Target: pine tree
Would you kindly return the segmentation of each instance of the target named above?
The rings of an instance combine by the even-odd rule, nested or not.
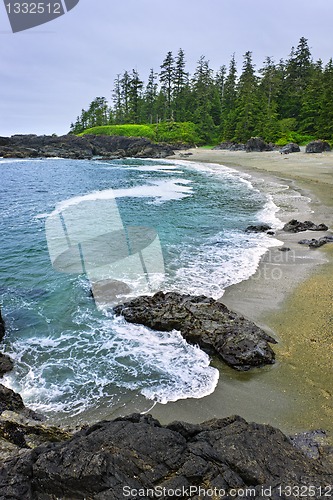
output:
[[[158,86],[156,80],[157,76],[152,67],[150,71],[147,84],[144,93],[143,101],[142,110],[143,121],[151,124],[157,121],[157,92]]]
[[[235,54],[233,54],[229,66],[229,71],[225,81],[224,88],[222,105],[221,106],[221,130],[222,136],[224,140],[230,140],[234,137],[236,125],[236,114],[235,110],[237,93],[236,95],[237,70],[235,58]]]
[[[317,137],[323,139],[332,140],[333,136],[333,62],[331,58],[324,69],[322,77],[322,81],[319,104],[318,122],[317,133]]]
[[[161,66],[160,78],[161,88],[162,93],[165,99],[165,108],[164,119],[168,120],[173,119],[173,108],[172,104],[174,85],[174,79],[175,71],[174,60],[172,52],[168,52],[166,57]]]
[[[143,81],[141,80],[137,71],[133,69],[131,75],[129,79],[128,88],[128,119],[130,123],[140,123],[140,119],[142,102],[142,94],[141,96],[143,85]]]
[[[296,50],[292,47],[290,55],[285,65],[285,72],[283,84],[281,90],[279,102],[279,107],[281,118],[294,118],[298,121],[302,105],[302,98],[310,79],[311,75],[312,62],[310,50],[306,39],[303,36],[300,40]]]
[[[258,80],[255,75],[254,66],[252,60],[252,52],[247,51],[244,56],[243,70],[239,80],[237,88],[236,111],[236,120],[237,122],[234,139],[238,142],[246,142],[251,136],[256,135],[256,133],[261,115],[258,94]]]
[[[188,107],[190,95],[189,78],[189,74],[185,71],[186,65],[185,58],[185,54],[183,50],[179,49],[175,62],[174,78],[173,83],[174,90],[173,97],[173,101],[174,119],[179,122],[186,121],[189,115],[188,111]]]
[[[271,57],[267,57],[264,62],[264,66],[259,71],[261,77],[259,85],[259,100],[262,113],[261,119],[257,127],[259,135],[266,141],[272,141],[278,138],[279,132],[277,105],[278,97],[282,82],[283,75],[280,67],[275,65],[275,64]]]
[[[320,124],[321,107],[324,91],[324,79],[322,61],[320,60],[315,64],[313,65],[307,87],[304,91],[302,98],[299,120],[299,128],[302,133],[306,134],[315,135],[319,134],[321,137],[319,124]],[[330,82],[331,85],[333,82]]]
[[[213,77],[213,72],[204,56],[201,56],[198,62],[197,67],[192,82],[193,91],[192,96],[194,112],[193,115],[193,121],[200,125],[202,138],[209,142],[212,140],[216,131],[213,115],[220,115],[221,109],[216,110],[216,106],[219,104],[216,99],[217,95]]]

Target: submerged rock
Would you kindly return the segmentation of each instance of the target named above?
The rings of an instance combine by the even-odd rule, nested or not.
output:
[[[7,157],[29,158],[44,157],[58,157],[74,159],[90,159],[96,156],[113,159],[126,157],[149,158],[163,158],[174,154],[171,146],[164,144],[156,144],[145,138],[137,137],[109,136],[101,136],[87,135],[80,137],[70,134],[58,137],[54,136],[18,135],[13,136],[0,143],[0,156]]]
[[[175,498],[171,491],[178,491],[177,498],[203,498],[203,489],[216,491],[215,498],[263,498],[262,491],[272,489],[269,498],[284,498],[279,487],[310,485],[317,488],[333,484],[333,469],[319,458],[313,459],[308,457],[291,443],[290,439],[273,427],[248,422],[237,416],[221,419],[215,419],[197,425],[176,421],[164,427],[149,415],[134,414],[114,421],[100,422],[75,434],[69,441],[42,446],[5,462],[0,471],[0,498],[14,498],[28,500],[75,499],[118,500],[126,496],[130,498],[152,498],[147,489],[153,490],[162,498]]]
[[[262,224],[254,225],[250,225],[244,230],[247,232],[253,232],[258,233],[263,232],[267,232],[272,229],[270,225],[264,223]],[[273,233],[274,235],[274,232]]]
[[[292,219],[292,220],[285,224],[283,228],[283,230],[287,232],[291,232],[295,233],[309,230],[314,231],[326,231],[329,229],[328,228],[325,224],[321,223],[322,224],[317,225],[311,221],[309,221],[301,222],[295,219]]]
[[[116,306],[113,312],[123,316],[128,322],[142,324],[153,329],[163,331],[179,330],[187,342],[198,345],[208,353],[217,355],[230,366],[238,370],[247,370],[253,367],[261,366],[274,363],[275,355],[269,344],[277,342],[252,322],[231,311],[223,304],[211,298],[199,296],[184,295],[172,292],[168,293],[159,292],[152,296],[142,296],[122,305]]]
[[[307,153],[321,153],[327,151],[331,151],[331,148],[328,142],[320,140],[316,140],[307,144],[305,151]]]

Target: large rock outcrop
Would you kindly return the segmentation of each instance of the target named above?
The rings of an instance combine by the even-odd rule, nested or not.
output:
[[[248,140],[245,145],[245,150],[248,152],[258,152],[269,151],[273,151],[273,147],[271,144],[267,144],[262,138],[258,137],[253,137]]]
[[[62,441],[71,437],[70,433],[57,427],[51,426],[44,423],[45,418],[41,415],[26,407],[23,402],[21,396],[10,389],[0,384],[0,469],[4,460],[15,457],[23,450],[29,450],[46,443]],[[0,498],[7,498],[1,496],[0,494]]]
[[[245,498],[269,499],[296,498],[288,488],[312,487],[317,493],[315,498],[320,498],[319,489],[329,488],[333,481],[333,471],[328,461],[310,458],[294,446],[289,438],[273,427],[249,423],[237,416],[220,420],[216,419],[197,425],[176,421],[164,427],[149,415],[135,414],[109,422],[104,421],[79,432],[66,442],[44,445],[5,462],[0,471],[0,498],[23,500],[79,499],[116,500],[123,498],[152,498],[153,493],[160,498],[222,498],[227,500]],[[325,455],[331,452],[327,449]]]
[[[305,151],[307,153],[319,153],[331,151],[331,148],[328,142],[320,140],[316,140],[307,144]]]
[[[187,342],[198,345],[209,353],[218,355],[228,365],[239,370],[247,370],[252,367],[260,366],[274,363],[275,355],[269,344],[277,342],[252,322],[231,311],[223,304],[211,298],[203,296],[192,296],[171,292],[167,293],[159,292],[152,296],[142,296],[122,305],[114,307],[115,314],[122,315],[128,322],[141,324],[156,330],[164,331],[179,330]]]
[[[87,135],[80,137],[70,134],[61,136],[15,135],[11,137],[4,137],[0,138],[0,156],[7,157],[27,158],[46,157],[58,157],[74,159],[90,159],[96,156],[106,158],[122,158],[127,157],[150,158],[163,158],[173,154],[172,148],[166,144],[156,144],[145,138],[135,137],[109,136],[101,136]]]

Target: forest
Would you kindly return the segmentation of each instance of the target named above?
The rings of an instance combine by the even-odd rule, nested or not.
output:
[[[224,141],[243,143],[253,136],[261,136],[265,141],[281,145],[291,142],[303,144],[313,139],[333,140],[333,62],[331,58],[325,65],[321,59],[314,61],[306,38],[302,37],[296,48],[292,47],[287,59],[276,62],[270,57],[266,58],[261,68],[256,70],[251,50],[244,53],[242,69],[239,73],[234,54],[228,65],[222,65],[217,72],[213,70],[205,56],[200,56],[193,76],[187,71],[185,53],[181,48],[176,55],[168,52],[157,73],[152,68],[145,83],[135,69],[117,75],[113,87],[111,104],[105,97],[96,97],[70,127],[70,133],[78,134],[85,133],[129,135],[143,135],[155,140],[204,144],[214,144]]]

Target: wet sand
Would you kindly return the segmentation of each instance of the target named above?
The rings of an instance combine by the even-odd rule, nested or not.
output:
[[[227,306],[253,320],[276,337],[279,343],[274,347],[277,357],[276,365],[241,373],[236,372],[215,360],[214,365],[220,369],[220,380],[214,393],[202,399],[190,399],[164,405],[157,404],[150,412],[164,423],[177,419],[198,422],[212,418],[238,414],[249,420],[271,424],[288,433],[321,428],[328,431],[332,440],[333,434],[333,243],[316,250],[298,244],[299,239],[320,237],[324,233],[304,232],[293,235],[279,230],[275,236],[292,250],[283,253],[275,247],[269,250],[262,259],[256,274],[248,280],[229,287],[221,299]],[[333,229],[333,153],[315,154],[296,153],[285,156],[277,152],[257,153],[218,151],[195,149],[187,160],[222,164],[250,174],[259,186],[279,184],[285,187],[280,193],[278,189],[272,199],[281,208],[277,215],[284,223],[294,217],[300,220],[312,220],[317,223],[323,222]]]

